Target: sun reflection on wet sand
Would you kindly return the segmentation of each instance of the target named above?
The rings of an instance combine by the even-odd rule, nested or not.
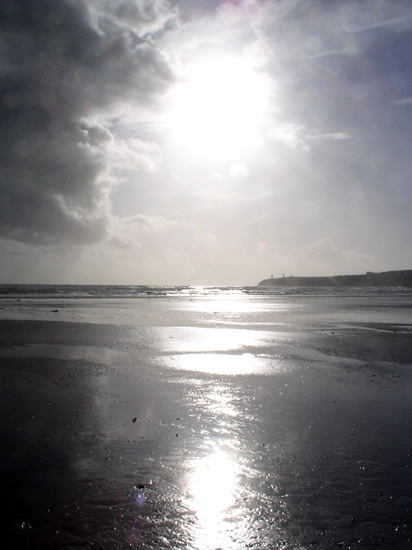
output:
[[[204,411],[205,429],[199,440],[199,445],[185,465],[187,476],[185,505],[191,514],[191,520],[186,524],[188,548],[199,550],[230,549],[238,547],[238,541],[241,536],[240,531],[244,532],[246,519],[244,505],[244,467],[239,446],[240,442],[237,431],[240,412],[237,401],[230,384],[219,382],[202,389],[191,396],[192,405],[199,403]]]
[[[173,327],[157,331],[157,340],[163,351],[156,359],[161,365],[180,370],[195,371],[204,373],[222,375],[273,374],[284,369],[284,356],[290,352],[290,343],[284,334],[264,331],[226,328],[214,329],[179,327]]]
[[[230,454],[216,445],[211,453],[194,461],[194,466],[190,478],[189,494],[190,498],[190,505],[195,515],[197,521],[192,533],[193,539],[193,548],[202,549],[227,548],[231,546],[231,533],[233,526],[230,522],[236,504],[238,488],[239,467]]]
[[[274,356],[269,360],[265,357],[260,357],[250,354],[234,355],[236,354],[208,354],[194,354],[174,355],[162,357],[161,365],[181,370],[194,371],[202,373],[221,375],[271,374],[281,372],[284,368],[282,361],[278,358]]]

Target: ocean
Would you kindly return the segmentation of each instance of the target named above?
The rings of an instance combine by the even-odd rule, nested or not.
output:
[[[267,286],[197,286],[181,285],[177,286],[147,285],[62,285],[44,284],[28,285],[0,284],[0,298],[18,298],[22,297],[31,298],[65,298],[69,299],[84,298],[99,298],[103,299],[118,298],[131,298],[177,296],[177,297],[204,296],[220,297],[227,296],[259,296],[264,297],[279,296],[412,296],[412,288],[395,287],[391,288],[356,288],[344,287],[328,288],[277,287]]]

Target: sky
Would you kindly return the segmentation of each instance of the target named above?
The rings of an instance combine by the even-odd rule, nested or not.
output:
[[[253,285],[265,278],[286,275],[336,275],[412,268],[412,6],[410,0],[240,0],[234,1],[203,0],[2,0],[0,7],[0,283]]]

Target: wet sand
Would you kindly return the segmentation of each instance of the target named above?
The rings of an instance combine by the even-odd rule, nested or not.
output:
[[[4,548],[94,548],[275,549],[386,548],[407,549],[411,548],[412,470],[412,301],[407,298],[269,298],[253,297],[242,300],[187,299],[95,300],[64,300],[52,303],[45,300],[2,301],[0,313],[1,455],[3,542]]]

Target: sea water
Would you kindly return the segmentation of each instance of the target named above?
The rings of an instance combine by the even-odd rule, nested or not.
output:
[[[40,284],[30,285],[0,284],[0,298],[13,297],[19,298],[23,297],[30,298],[108,298],[130,298],[176,296],[184,297],[191,296],[211,296],[217,298],[227,296],[239,296],[246,295],[266,297],[277,296],[407,296],[412,295],[412,288],[405,288],[401,287],[387,288],[381,287],[377,288],[335,287],[306,288],[300,287],[254,286],[189,286],[183,285],[177,286],[151,285],[66,285]]]

